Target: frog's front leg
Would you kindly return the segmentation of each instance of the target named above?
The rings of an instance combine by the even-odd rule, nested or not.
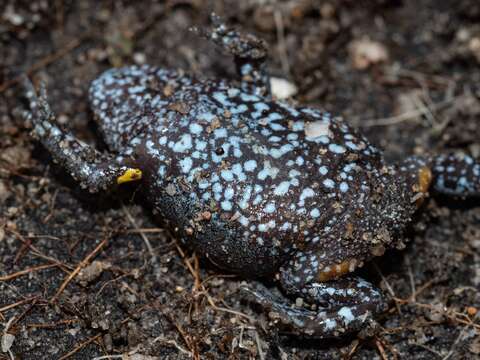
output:
[[[266,68],[266,61],[268,53],[265,42],[251,34],[244,34],[237,31],[226,26],[218,16],[212,13],[211,18],[213,25],[212,30],[200,30],[201,35],[212,41],[234,57],[237,71],[241,79],[241,86],[244,91],[263,97],[271,97],[269,78]]]
[[[41,86],[40,96],[37,95],[32,83],[25,77],[23,84],[25,91],[25,95],[29,102],[30,111],[25,112],[25,118],[33,123],[33,132],[52,155],[54,161],[67,170],[73,178],[79,181],[80,185],[92,192],[109,189],[116,184],[140,179],[142,174],[140,170],[123,164],[123,159],[100,153],[90,146],[77,139],[69,133],[61,129],[57,122],[56,118],[46,100],[45,88]]]
[[[312,306],[312,309],[302,308],[294,308],[289,300],[273,296],[269,291],[263,288],[248,291],[260,305],[268,310],[270,315],[279,325],[283,329],[301,335],[323,338],[335,337],[348,332],[358,331],[371,322],[374,316],[386,309],[386,304],[379,290],[375,289],[373,285],[358,277],[348,275],[337,279],[324,282],[318,281],[319,275],[324,273],[326,267],[315,261],[309,263],[308,268],[303,268],[300,259],[308,259],[310,255],[300,254],[290,261],[288,266],[281,269],[280,276],[280,284],[285,293],[291,298],[301,298]],[[311,274],[317,274],[312,280]]]

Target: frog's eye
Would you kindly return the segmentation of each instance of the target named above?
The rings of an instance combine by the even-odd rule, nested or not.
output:
[[[142,177],[142,172],[140,169],[128,168],[121,176],[117,177],[117,184],[120,184],[128,182],[140,180]]]

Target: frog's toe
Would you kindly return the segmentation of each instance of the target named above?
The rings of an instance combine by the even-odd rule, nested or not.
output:
[[[259,285],[254,289],[248,286],[242,286],[241,291],[246,294],[249,300],[261,306],[262,309],[268,312],[268,317],[279,329],[295,333],[301,335],[305,334],[308,330],[307,328],[309,323],[315,319],[315,312],[304,308],[299,308],[293,307],[291,302],[286,299],[272,293],[266,287]]]

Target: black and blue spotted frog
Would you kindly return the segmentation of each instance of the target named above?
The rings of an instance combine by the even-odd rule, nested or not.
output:
[[[279,325],[298,334],[320,337],[331,337],[359,329],[376,314],[386,309],[380,292],[369,283],[350,273],[375,256],[381,256],[386,249],[402,246],[402,232],[430,190],[463,197],[480,195],[480,163],[467,156],[447,155],[410,157],[396,167],[386,164],[381,152],[342,120],[316,108],[295,106],[272,98],[265,68],[266,50],[263,42],[250,35],[244,35],[228,28],[217,19],[212,30],[203,34],[234,56],[240,78],[239,82],[187,76],[182,72],[147,66],[134,66],[108,70],[92,83],[89,94],[92,110],[111,153],[100,153],[60,128],[45,99],[45,94],[37,97],[31,83],[25,81],[30,107],[28,117],[33,123],[35,134],[52,155],[82,186],[92,192],[108,190],[124,182],[137,181],[145,199],[185,245],[189,246],[219,267],[247,277],[275,279],[288,298],[301,298],[315,306],[310,309],[291,306],[288,300],[272,296],[267,290],[250,290],[256,300],[270,310]]]

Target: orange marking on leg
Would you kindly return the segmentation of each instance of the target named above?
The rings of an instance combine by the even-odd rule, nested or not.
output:
[[[432,181],[432,174],[431,170],[427,167],[423,167],[419,169],[418,176],[418,183],[414,185],[413,190],[418,193],[419,196],[416,199],[416,203],[417,207],[420,207],[428,193],[428,190]]]
[[[338,278],[350,272],[354,271],[356,267],[361,263],[354,259],[350,259],[342,262],[338,264],[333,264],[322,269],[318,274],[318,281],[324,282]]]

